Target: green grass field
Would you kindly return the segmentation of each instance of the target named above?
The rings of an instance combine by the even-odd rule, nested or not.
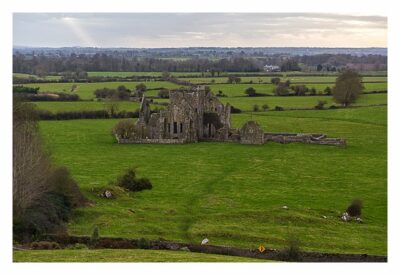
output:
[[[273,84],[211,84],[213,85],[208,85],[215,94],[220,90],[228,97],[245,96],[245,90],[250,87],[253,87],[257,93],[272,95],[275,87]],[[370,91],[378,91],[387,90],[387,83],[364,83],[365,89],[363,90],[367,92]],[[315,88],[318,92],[322,92],[328,86],[333,87],[333,84],[306,84],[307,87],[311,88]]]
[[[130,89],[134,90],[136,85],[140,83],[144,83],[148,89],[162,88],[171,89],[175,89],[182,86],[170,82],[162,81],[147,81],[145,82],[108,82],[86,83],[76,83],[77,89],[73,92],[79,95],[81,99],[88,100],[95,98],[94,91],[105,87],[114,89],[121,85],[123,85]],[[209,86],[214,93],[221,91],[227,96],[230,97],[244,96],[247,88],[251,87],[255,88],[257,92],[262,94],[273,95],[274,85],[269,83],[267,84],[213,84]],[[30,84],[24,84],[24,86],[33,87],[40,87],[40,92],[62,92],[71,93],[72,87],[75,83],[32,83]],[[387,82],[380,83],[364,83],[366,93],[367,91],[378,91],[387,90]],[[306,86],[311,88],[314,87],[318,92],[322,92],[328,86],[333,86],[333,84],[306,84]],[[148,96],[158,96],[158,90],[151,90],[146,92]]]
[[[270,109],[274,109],[276,105],[285,108],[311,108],[315,106],[319,100],[327,101],[326,107],[333,105],[337,105],[333,101],[331,96],[314,96],[294,97],[290,96],[284,97],[271,96],[267,97],[221,97],[220,99],[224,104],[229,103],[237,108],[241,109],[243,111],[252,111],[255,104],[259,105],[260,109],[266,103]],[[89,101],[61,102],[55,102],[45,101],[43,102],[33,102],[39,109],[46,110],[53,112],[69,111],[92,110],[102,110],[106,108],[107,102]],[[362,106],[383,104],[387,104],[387,94],[370,94],[366,95],[362,95],[356,103],[355,106]],[[128,101],[120,101],[116,102],[119,111],[134,111],[140,107],[140,103]],[[154,102],[168,102],[168,99],[155,99]],[[152,108],[161,108],[161,106],[152,105]],[[153,91],[149,91],[147,95],[151,95]]]
[[[34,102],[38,109],[51,111],[52,112],[74,111],[91,110],[107,110],[108,103],[99,101],[80,101],[70,102],[64,101],[66,102],[60,101],[56,102],[46,101],[41,102]],[[117,107],[119,111],[136,111],[140,106],[140,102],[124,101],[118,101],[113,103],[119,107]]]
[[[162,76],[162,72],[101,72],[88,72],[89,76],[127,77],[132,76]],[[205,77],[212,78],[211,73],[207,72],[202,73],[200,72],[171,72],[172,75],[177,76],[201,76]],[[236,75],[240,74],[241,75],[260,75],[260,78],[266,75],[271,75],[271,73],[261,72],[225,72],[221,73],[221,77],[227,75],[232,75],[232,74]],[[379,77],[386,77],[387,73],[386,71],[371,71],[367,72],[361,72],[361,75],[373,75]],[[310,75],[316,74],[313,72],[309,73],[305,72],[278,72],[277,75],[303,75],[312,74]],[[329,77],[336,77],[338,73],[334,72],[324,72],[323,74]],[[306,77],[312,77],[311,75]]]
[[[279,144],[271,142],[258,146],[211,142],[181,145],[118,145],[109,132],[118,120],[40,121],[40,129],[47,147],[52,151],[54,160],[57,164],[67,166],[85,194],[94,202],[93,206],[76,209],[68,226],[69,234],[90,235],[94,224],[99,226],[100,236],[158,239],[162,238],[179,241],[198,243],[205,237],[209,238],[211,244],[256,248],[261,243],[268,247],[282,248],[290,231],[301,240],[301,249],[312,251],[387,255],[387,108],[383,106],[319,111],[291,111],[233,115],[233,127],[240,127],[246,120],[257,120],[266,132],[316,132],[347,139],[347,148],[329,146],[298,144]],[[131,165],[137,167],[138,175],[148,177],[153,182],[153,189],[135,193],[126,192],[114,186],[110,187],[118,195],[116,200],[99,199],[99,192]],[[341,222],[339,216],[354,197],[364,200],[363,224]],[[281,209],[285,204],[290,210]]]
[[[283,81],[289,80],[293,83],[299,82],[304,83],[314,82],[323,83],[334,83],[336,80],[336,76],[302,76],[296,77],[290,76],[292,77],[280,77],[282,82]],[[215,84],[216,83],[227,83],[228,77],[204,77],[199,78],[182,78],[182,80],[188,81],[192,83],[212,83],[213,80]],[[252,81],[255,84],[263,83],[266,84],[270,84],[272,76],[263,76],[257,77],[251,76],[253,77],[240,77],[242,82],[248,82]],[[363,77],[363,82],[376,82],[378,81],[383,82],[387,82],[387,77],[381,76],[375,76],[373,77]]]
[[[265,260],[261,260],[249,258],[198,253],[179,251],[146,250],[136,249],[108,249],[86,250],[77,250],[65,249],[63,250],[37,250],[15,251],[13,253],[13,261],[16,262],[266,262]]]
[[[13,73],[13,77],[22,78],[26,79],[29,78],[34,78],[40,80],[57,80],[61,79],[61,76],[53,75],[46,76],[42,77],[40,77],[36,75],[21,73]]]
[[[273,109],[277,106],[289,109],[292,108],[312,108],[317,104],[319,100],[325,101],[327,102],[325,107],[328,107],[332,105],[339,105],[334,103],[331,96],[308,96],[298,97],[288,96],[284,97],[272,96],[265,97],[220,97],[221,102],[225,103],[229,103],[235,107],[240,109],[243,111],[253,111],[253,106],[257,104],[261,110],[262,105],[267,104],[269,107],[269,109]],[[355,106],[362,106],[383,104],[387,104],[387,94],[369,94],[367,95],[361,95],[360,97],[354,105]]]
[[[172,89],[181,87],[177,85],[170,82],[162,81],[150,81],[146,82],[108,82],[86,83],[42,83],[26,84],[23,86],[34,87],[40,87],[40,92],[62,92],[71,93],[72,85],[76,84],[77,86],[75,93],[79,95],[81,99],[94,99],[94,92],[96,89],[107,88],[112,88],[114,89],[121,85],[125,85],[129,89],[134,90],[136,85],[140,83],[144,83],[148,89],[161,88]],[[157,93],[159,91],[154,91]]]

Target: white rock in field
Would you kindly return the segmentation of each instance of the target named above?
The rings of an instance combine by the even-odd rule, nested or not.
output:
[[[282,207],[282,209],[288,210],[289,208],[289,207],[285,205],[285,206]]]
[[[325,219],[327,219],[327,216],[323,215],[322,217]]]
[[[347,212],[346,212],[342,214],[341,219],[346,222],[350,220],[351,218]]]
[[[356,220],[357,222],[362,223],[363,222],[361,218],[359,217],[357,217]]]
[[[112,198],[113,195],[112,195],[111,191],[107,190],[104,192],[104,196],[107,198]]]
[[[202,240],[201,245],[205,245],[210,241],[206,238]]]

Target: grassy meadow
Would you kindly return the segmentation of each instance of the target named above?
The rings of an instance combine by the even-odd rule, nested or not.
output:
[[[33,87],[40,87],[40,92],[58,92],[75,93],[79,95],[81,99],[86,100],[90,100],[95,98],[94,93],[95,90],[105,88],[116,89],[118,86],[123,85],[129,89],[135,90],[137,84],[144,83],[148,89],[164,88],[167,89],[175,89],[181,87],[180,85],[177,85],[170,82],[162,81],[148,81],[146,82],[107,82],[85,83],[38,83],[24,84],[24,86]],[[73,85],[77,85],[77,89],[73,92],[71,92]],[[157,93],[159,91],[154,91]]]
[[[261,260],[249,258],[208,254],[180,251],[145,250],[139,249],[107,249],[89,250],[85,249],[81,250],[66,249],[62,250],[42,250],[20,251],[13,251],[13,258],[14,262],[266,262],[266,260]]]
[[[86,196],[93,201],[93,206],[76,209],[68,226],[69,234],[90,235],[94,225],[98,225],[101,236],[157,239],[161,238],[179,241],[198,243],[207,236],[211,244],[255,248],[262,243],[267,247],[282,248],[288,235],[292,234],[300,239],[302,249],[312,251],[387,255],[387,143],[387,108],[383,106],[332,110],[270,112],[237,114],[233,115],[233,127],[239,127],[249,119],[257,120],[266,132],[316,132],[347,139],[347,148],[301,144],[280,144],[271,142],[258,146],[211,142],[180,145],[118,145],[109,132],[118,120],[41,121],[39,126],[46,145],[53,153],[54,162],[69,168]],[[110,183],[127,168],[136,166],[139,176],[149,177],[153,184],[153,189],[135,193],[126,192]],[[354,197],[364,200],[363,223],[344,223],[338,218]],[[102,199],[97,196],[105,188],[111,188],[118,197],[113,200]]]
[[[335,83],[336,76],[290,76],[288,77],[280,77],[282,82],[288,80],[292,83]],[[200,83],[228,83],[228,77],[204,77],[188,78],[186,77],[181,80],[185,80],[195,84]],[[246,76],[240,77],[242,82],[253,82],[254,84],[258,84],[262,83],[266,84],[270,84],[272,76]],[[383,76],[370,76],[366,77],[363,77],[363,82],[387,82],[387,77]]]
[[[276,96],[258,97],[221,97],[220,99],[224,104],[228,103],[244,111],[253,111],[253,106],[257,104],[261,108],[264,103],[268,105],[270,109],[274,109],[276,105],[287,109],[306,108],[313,108],[319,100],[326,101],[326,107],[339,104],[334,103],[331,96],[310,96],[296,97],[292,96],[280,97]],[[108,103],[100,101],[85,101],[63,102],[57,102],[46,101],[42,102],[34,102],[38,109],[47,110],[54,112],[70,111],[93,110],[103,110],[107,108]],[[362,95],[354,106],[362,106],[387,104],[387,94],[370,94],[366,95]],[[131,101],[116,101],[115,103],[118,107],[118,111],[135,111],[140,107],[140,103]],[[154,102],[160,103],[170,101],[167,99],[154,99]],[[152,108],[162,108],[163,106],[151,104]],[[145,94],[148,94],[154,91],[149,91]]]
[[[242,82],[253,81],[253,84],[226,84],[226,77],[181,78],[195,83],[216,81],[210,87],[215,94],[220,90],[227,96],[218,98],[242,110],[241,114],[232,114],[232,128],[240,128],[246,121],[255,120],[268,132],[324,133],[331,137],[345,138],[348,144],[346,148],[295,143],[285,145],[271,142],[259,146],[230,143],[206,142],[181,145],[117,144],[110,132],[119,119],[107,119],[40,121],[39,126],[46,148],[51,152],[54,163],[68,168],[83,192],[92,202],[91,206],[75,209],[67,227],[71,235],[90,235],[94,226],[99,226],[100,236],[159,239],[196,243],[207,237],[211,244],[255,248],[262,244],[268,248],[280,249],[286,246],[286,240],[291,234],[300,240],[301,249],[308,251],[387,255],[387,105],[387,94],[364,94],[358,99],[353,108],[321,110],[289,110],[311,108],[320,100],[327,101],[325,108],[335,104],[330,96],[270,96],[248,97],[244,92],[247,87],[254,87],[258,93],[272,95],[274,86],[269,83],[271,77],[261,76],[242,76]],[[177,251],[127,250],[78,250],[66,249],[58,251],[14,251],[14,261],[19,262],[91,262],[117,261],[126,262],[181,261],[185,262],[210,261],[255,261],[253,259]],[[95,100],[93,92],[100,88],[116,88],[121,84],[132,90],[139,82],[101,82],[97,83],[75,83],[79,87],[74,91],[85,101],[63,102],[33,102],[38,109],[56,112],[106,109],[108,103]],[[111,183],[129,167],[135,167],[139,176],[150,178],[154,189],[135,193],[125,191]],[[339,217],[355,197],[364,200],[363,223],[343,223]],[[323,91],[327,86],[332,86],[336,76],[333,74],[319,77],[302,75],[285,78]],[[379,74],[364,78],[365,91],[387,90],[387,76]],[[33,83],[25,86],[40,87],[40,92],[71,92],[72,83]],[[162,72],[89,72],[89,76],[161,76]],[[181,86],[165,81],[142,82],[150,89],[162,88],[173,89]],[[118,111],[135,111],[140,107],[138,102],[118,101]],[[251,112],[256,103],[260,108],[266,103],[272,111],[278,105],[286,111]],[[117,199],[104,199],[98,196],[106,188],[112,190]],[[172,73],[177,76],[196,76],[201,73]],[[146,96],[157,96],[159,90],[148,90]],[[156,98],[155,102],[162,103],[170,100]],[[152,108],[163,106],[152,104]]]
[[[109,104],[107,101],[101,102],[103,101],[77,101],[73,102],[63,101],[54,102],[48,101],[44,101],[40,102],[34,102],[38,109],[43,110],[47,110],[53,112],[73,111],[94,110],[107,110]],[[112,103],[116,105],[119,111],[136,111],[140,106],[140,102],[128,101],[116,101]]]

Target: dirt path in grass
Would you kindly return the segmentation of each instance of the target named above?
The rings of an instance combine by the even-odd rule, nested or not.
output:
[[[231,175],[235,170],[234,168],[230,167],[224,167],[223,173],[203,183],[203,187],[201,192],[194,194],[187,200],[185,210],[186,213],[184,218],[180,227],[182,231],[182,237],[189,242],[194,242],[190,232],[191,227],[198,221],[200,214],[201,208],[200,201],[208,196],[213,194],[215,185],[219,182]]]

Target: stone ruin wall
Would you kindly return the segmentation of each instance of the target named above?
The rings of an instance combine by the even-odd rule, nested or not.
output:
[[[244,144],[263,144],[268,141],[272,141],[284,144],[295,142],[310,144],[345,146],[347,142],[343,139],[333,138],[328,138],[323,134],[278,133],[265,133],[259,125],[254,121],[249,121],[245,123],[241,129],[230,129],[230,122],[231,116],[229,103],[224,105],[211,93],[206,94],[204,90],[199,92],[186,93],[178,92],[170,93],[170,103],[167,110],[162,110],[158,113],[150,114],[150,106],[143,96],[141,110],[141,115],[136,125],[138,136],[128,139],[123,139],[116,137],[118,143],[123,144],[133,143],[138,144],[181,144],[202,141],[215,141],[234,142]],[[217,131],[213,125],[204,125],[203,120],[203,115],[207,112],[212,112],[217,113],[220,120],[224,126]],[[179,129],[178,133],[172,133],[172,122],[179,123]],[[206,127],[212,126],[212,136],[207,135],[209,131]]]
[[[116,137],[118,144],[183,144],[188,143],[190,142],[183,139],[163,139],[165,138],[159,139],[150,139],[146,138],[140,139],[124,139]]]
[[[286,133],[264,133],[264,137],[265,141],[272,141],[284,144],[289,143],[295,142],[299,142],[309,144],[331,145],[342,146],[346,146],[346,140],[337,138],[329,138],[324,134],[308,134]]]

